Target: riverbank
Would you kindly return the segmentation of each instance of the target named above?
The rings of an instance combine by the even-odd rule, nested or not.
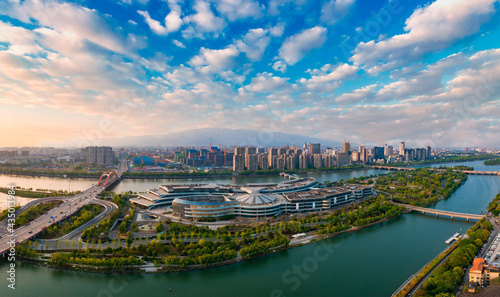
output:
[[[327,239],[336,237],[348,233],[352,233],[367,228],[375,226],[382,223],[387,222],[411,211],[406,210],[401,214],[364,225],[355,227],[331,234],[315,235],[315,238],[308,242],[294,245],[290,245],[288,244],[273,248],[267,253],[249,257],[237,257],[233,259],[215,263],[191,265],[182,267],[181,265],[170,265],[154,266],[154,269],[145,270],[146,267],[151,267],[151,261],[140,267],[139,266],[131,267],[132,269],[125,271],[122,270],[119,272],[112,269],[104,269],[98,266],[92,267],[88,265],[83,266],[79,265],[70,265],[70,267],[58,267],[50,264],[50,258],[44,260],[29,258],[20,258],[21,261],[31,264],[35,264],[41,266],[54,269],[70,271],[75,271],[102,274],[144,274],[159,273],[182,272],[195,271],[231,265],[239,263],[253,260],[288,250],[314,243]],[[91,252],[97,249],[87,249]],[[73,250],[70,249],[65,252],[70,252]],[[46,256],[49,253],[45,252]]]

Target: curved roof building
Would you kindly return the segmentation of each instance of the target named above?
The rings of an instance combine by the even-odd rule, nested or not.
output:
[[[136,198],[130,200],[131,202],[151,208],[171,204],[174,214],[187,218],[216,217],[231,215],[246,217],[260,217],[273,216],[283,213],[292,213],[325,210],[337,205],[365,197],[373,194],[373,186],[354,186],[335,188],[316,189],[318,182],[313,178],[295,178],[295,179],[277,183],[270,183],[248,184],[244,186],[211,184],[171,185],[162,185],[157,189],[152,189]]]

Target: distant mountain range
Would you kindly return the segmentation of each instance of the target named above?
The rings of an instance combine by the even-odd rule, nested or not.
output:
[[[210,128],[204,129],[194,129],[162,135],[135,136],[127,137],[103,139],[100,145],[107,145],[115,147],[146,146],[160,146],[164,147],[181,146],[203,146],[208,148],[211,142],[213,147],[220,144],[224,146],[252,146],[261,147],[291,145],[302,147],[305,142],[321,143],[324,146],[341,146],[340,142],[330,140],[321,138],[301,135],[266,131],[242,129]]]

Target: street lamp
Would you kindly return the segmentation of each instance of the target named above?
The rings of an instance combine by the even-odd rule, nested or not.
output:
[[[70,180],[68,176],[69,175],[64,174],[63,176],[64,178],[68,178],[68,196],[70,192]],[[71,201],[68,199],[70,207],[70,213],[68,214],[71,214]]]

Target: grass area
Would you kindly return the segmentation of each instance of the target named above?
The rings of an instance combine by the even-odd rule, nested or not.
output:
[[[51,197],[51,194],[42,192],[31,191],[15,189],[15,196],[29,198],[40,198]],[[7,193],[10,189],[8,188],[0,187],[0,192],[7,194]]]
[[[34,191],[30,189],[24,189],[16,186],[15,191],[15,196],[27,198],[42,198],[51,197],[72,196],[81,193],[81,191],[67,192],[69,191],[62,190],[54,191],[56,190],[46,191]],[[0,192],[7,194],[9,190],[9,188],[0,187]]]
[[[60,225],[54,225],[50,226],[41,234],[41,238],[47,239],[58,238],[63,236],[71,232],[75,229],[94,218],[96,216],[104,211],[104,207],[101,205],[91,204],[87,204],[82,207],[77,213],[67,220],[64,224]]]
[[[401,171],[378,177],[375,184],[375,189],[390,196],[395,202],[419,206],[427,206],[435,203],[441,198],[446,199],[467,180],[467,175],[461,172],[454,171],[450,168],[446,169],[435,169],[421,168],[410,171]]]
[[[34,220],[47,212],[63,203],[62,201],[52,201],[48,202],[44,202],[30,208],[16,218],[16,227],[20,227]]]

